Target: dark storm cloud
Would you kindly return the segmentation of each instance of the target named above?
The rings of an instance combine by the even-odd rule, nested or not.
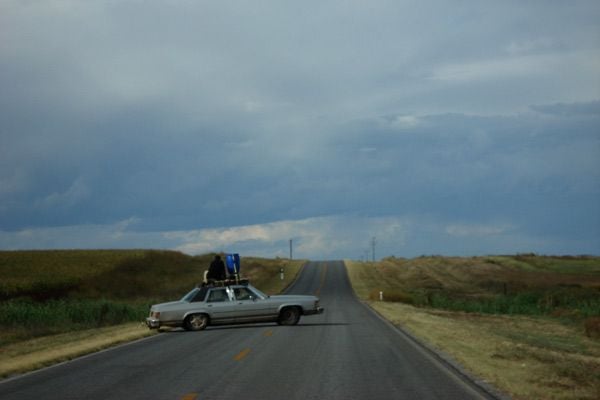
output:
[[[598,114],[600,52],[597,41],[600,8],[595,2],[559,3],[516,3],[448,4],[444,2],[303,3],[257,2],[164,4],[157,2],[6,1],[0,7],[0,141],[0,248],[25,248],[42,244],[51,247],[165,247],[201,251],[237,244],[265,254],[282,243],[278,235],[302,237],[307,254],[342,257],[364,237],[385,232],[388,251],[423,252],[467,252],[528,250],[519,246],[542,250],[591,251],[600,243]],[[330,252],[310,236],[327,241],[322,232],[341,237]],[[461,249],[466,237],[472,245]]]

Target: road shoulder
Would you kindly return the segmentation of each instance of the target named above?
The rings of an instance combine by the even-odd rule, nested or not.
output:
[[[153,335],[157,333],[137,322],[120,325],[60,334],[33,339],[6,346],[0,349],[0,378],[7,378],[59,363],[67,361],[123,343]]]

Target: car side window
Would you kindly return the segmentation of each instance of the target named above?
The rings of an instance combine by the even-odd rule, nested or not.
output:
[[[199,290],[197,292],[193,298],[192,297],[191,302],[199,302],[204,301],[205,298],[207,293],[207,289],[203,287]]]
[[[207,302],[222,302],[229,301],[228,295],[227,294],[224,288],[222,289],[212,289],[207,300]]]
[[[235,288],[234,290],[235,296],[237,300],[250,300],[253,293],[246,288]]]

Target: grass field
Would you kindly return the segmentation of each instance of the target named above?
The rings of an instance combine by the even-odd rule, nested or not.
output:
[[[141,322],[147,316],[150,304],[178,299],[200,282],[215,254],[192,256],[170,251],[122,250],[71,251],[0,251],[0,373],[0,377],[6,377],[63,361],[121,343],[154,334]],[[242,257],[242,275],[251,279],[254,285],[269,294],[279,293],[292,282],[304,263],[302,260],[266,259]],[[280,268],[285,270],[284,280],[280,279]]]
[[[412,259],[389,258],[377,263],[346,262],[352,283],[357,294],[385,317],[432,345],[447,352],[468,369],[517,399],[600,399],[600,257],[543,257],[530,255],[466,258],[424,257]],[[214,255],[190,256],[170,251],[104,250],[100,251],[42,251],[0,252],[0,378],[68,359],[119,343],[152,334],[141,324],[150,304],[179,298],[199,282]],[[270,294],[278,293],[292,281],[302,266],[304,261],[275,260],[242,258],[242,272],[258,287]],[[280,267],[286,270],[284,282],[279,279]],[[382,291],[384,301],[378,301]]]
[[[200,282],[214,255],[190,256],[177,252],[167,251],[119,250],[93,250],[89,251],[32,251],[0,252],[0,324],[4,328],[0,332],[0,348],[19,341],[76,330],[111,326],[144,319],[151,304],[178,299]],[[294,277],[304,262],[279,259],[242,258],[242,275],[250,278],[255,285],[270,294],[279,293]],[[286,268],[286,279],[282,281],[279,274],[280,268]]]
[[[552,315],[580,319],[600,315],[600,258],[586,257],[544,257],[525,255],[519,256],[457,258],[445,257],[422,257],[410,260],[389,258],[364,269],[363,274],[367,273],[378,281],[377,287],[370,288],[371,292],[362,294],[374,300],[379,298],[379,292],[383,291],[385,299],[409,304],[460,311],[500,314],[533,315]]]
[[[433,346],[446,352],[469,370],[517,399],[600,399],[600,309],[598,302],[600,295],[600,258],[584,257],[540,257],[532,255],[514,256],[461,258],[423,257],[408,260],[391,258],[377,263],[346,262],[351,280],[357,294],[385,317]],[[382,291],[384,301],[378,300]]]

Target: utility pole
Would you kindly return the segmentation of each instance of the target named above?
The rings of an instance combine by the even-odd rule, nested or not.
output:
[[[372,262],[375,262],[375,252],[376,238],[374,237],[373,236],[371,241],[372,251]]]
[[[292,257],[292,239],[290,239],[289,242],[289,258],[290,260],[294,259]]]

